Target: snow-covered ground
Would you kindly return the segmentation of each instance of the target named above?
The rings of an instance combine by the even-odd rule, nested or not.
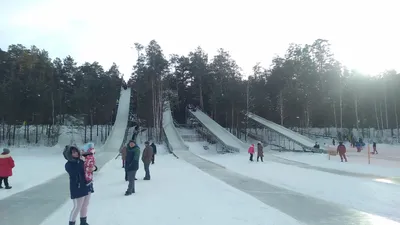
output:
[[[79,133],[75,133],[70,128],[64,127],[59,138],[59,143],[52,147],[26,145],[23,147],[16,147],[12,146],[8,147],[11,151],[11,155],[13,158],[15,163],[15,167],[13,170],[13,175],[8,179],[12,188],[8,190],[2,189],[0,191],[0,200],[16,193],[24,191],[30,188],[44,183],[64,173],[65,171],[64,167],[65,161],[62,152],[65,146],[71,143],[75,143],[82,147],[83,142],[80,138]],[[100,149],[103,144],[100,139],[100,136],[96,136],[96,132],[94,132],[94,137],[99,140],[95,142],[95,147]],[[77,141],[71,142],[74,133]],[[0,147],[0,154],[2,151],[3,147]]]
[[[339,155],[327,157],[329,156],[327,154],[307,153],[302,152],[298,153],[294,152],[284,152],[270,151],[268,146],[264,147],[264,151],[267,151],[276,156],[286,159],[324,168],[329,168],[356,173],[367,174],[385,177],[400,177],[400,145],[378,144],[377,147],[379,154],[376,155],[370,154],[370,164],[368,164],[368,148],[367,146],[360,152],[350,146],[350,144],[346,143],[348,162],[346,163],[341,163]],[[329,150],[336,150],[337,146],[333,146],[332,143],[326,143]],[[248,137],[247,141],[250,145],[251,143],[256,144],[258,141]],[[372,145],[370,145],[370,150],[372,153]],[[244,137],[242,137],[242,141],[244,141]],[[325,142],[320,142],[318,143],[322,144]]]
[[[15,162],[15,167],[13,170],[13,176],[9,178],[9,183],[13,188],[9,190],[1,189],[0,192],[0,200],[11,195],[41,184],[47,182],[47,181],[56,177],[64,172],[65,159],[62,155],[62,149],[54,147],[32,147],[30,148],[10,148],[12,156]]]
[[[89,208],[88,223],[100,225],[128,225],[132,224],[149,225],[161,224],[166,225],[198,225],[211,224],[220,225],[224,224],[237,225],[300,225],[301,223],[275,209],[268,206],[248,195],[208,175],[187,163],[168,154],[157,154],[156,164],[150,167],[152,180],[147,182],[142,180],[143,173],[142,164],[137,176],[139,179],[136,183],[136,193],[131,196],[123,196],[128,184],[124,180],[124,173],[119,160],[112,160],[99,172],[94,184],[95,192],[92,197]],[[42,225],[65,224],[69,218],[69,213],[72,208],[72,203],[69,199],[65,204],[48,218]]]
[[[267,160],[263,163],[249,162],[247,154],[227,154],[221,155],[217,154],[213,151],[205,151],[202,147],[204,143],[188,143],[190,151],[206,159],[224,166],[229,169],[238,173],[298,192],[306,195],[311,196],[347,206],[356,209],[388,218],[400,222],[400,215],[397,208],[400,204],[399,191],[400,185],[376,182],[372,180],[342,176],[310,169],[305,169],[294,166],[271,162]],[[268,152],[265,157],[268,158]]]
[[[295,161],[304,163],[315,166],[326,168],[330,168],[345,171],[364,174],[368,174],[385,177],[400,177],[400,161],[394,161],[376,158],[371,158],[370,163],[372,164],[368,164],[368,156],[364,154],[356,153],[351,152],[347,154],[348,162],[346,163],[341,163],[338,155],[334,156],[330,156],[330,160],[327,154],[302,153],[282,152],[273,152],[272,154],[279,157]]]

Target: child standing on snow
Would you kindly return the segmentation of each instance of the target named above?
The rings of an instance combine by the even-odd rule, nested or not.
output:
[[[6,148],[4,148],[2,153],[0,155],[0,189],[4,188],[3,187],[2,184],[4,180],[5,189],[9,189],[13,188],[9,185],[8,179],[11,175],[12,177],[12,170],[14,167],[15,166],[14,161],[10,154],[10,150]]]
[[[92,185],[93,177],[93,172],[97,170],[95,158],[94,156],[95,152],[94,144],[92,143],[88,143],[84,146],[83,150],[83,154],[82,154],[85,158],[84,162],[85,178],[87,182],[88,185]]]
[[[250,155],[250,156],[249,160],[252,161],[253,161],[253,156],[255,152],[254,145],[255,144],[251,144],[251,145],[248,150],[248,152]]]

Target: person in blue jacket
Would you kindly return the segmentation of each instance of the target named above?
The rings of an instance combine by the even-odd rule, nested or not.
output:
[[[73,208],[70,214],[69,221],[69,225],[75,225],[76,218],[80,213],[80,225],[89,225],[87,222],[87,214],[91,193],[94,193],[93,187],[93,183],[87,184],[85,177],[84,166],[84,161],[82,160],[80,152],[76,146],[67,145],[62,153],[67,161],[65,165],[65,169],[69,175],[70,187],[70,196],[73,202]]]
[[[129,182],[127,190],[125,193],[126,196],[128,196],[135,192],[135,179],[136,173],[139,168],[140,150],[139,146],[137,146],[134,140],[130,140],[127,146],[127,151],[125,163],[125,171],[127,175],[128,181]]]

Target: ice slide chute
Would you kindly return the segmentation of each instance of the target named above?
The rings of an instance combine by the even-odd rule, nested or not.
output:
[[[106,142],[102,147],[102,151],[111,151],[118,152],[119,148],[120,148],[121,144],[124,140],[125,135],[128,123],[131,93],[131,89],[129,88],[125,90],[121,88],[121,93],[119,101],[117,113],[116,118],[114,125]]]
[[[321,149],[317,150],[314,148],[315,142],[311,139],[291,130],[275,123],[265,119],[257,115],[250,112],[246,114],[248,118],[252,120],[261,125],[270,131],[271,131],[278,134],[278,135],[283,137],[283,139],[287,139],[288,143],[280,141],[281,140],[274,144],[281,147],[285,149],[284,150],[291,150],[289,146],[289,149],[288,149],[288,145],[290,145],[290,142],[299,146],[305,151],[320,151],[325,152],[326,150],[323,145],[322,147],[321,145]]]
[[[202,125],[214,135],[214,137],[218,139],[220,143],[224,145],[224,147],[229,149],[230,151],[234,152],[238,152],[243,151],[248,149],[249,145],[243,142],[231,133],[216,122],[203,112],[201,110],[197,109],[195,111],[188,109],[189,113],[201,123]]]
[[[183,150],[188,150],[188,146],[184,143],[184,141],[178,132],[174,124],[174,120],[173,120],[171,112],[170,105],[168,101],[167,101],[165,102],[164,102],[163,123],[163,128],[167,142],[168,147],[171,152]]]

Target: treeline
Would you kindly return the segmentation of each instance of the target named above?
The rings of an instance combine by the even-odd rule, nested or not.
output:
[[[350,71],[333,57],[328,40],[319,39],[310,44],[303,45],[291,44],[288,48],[285,55],[273,58],[270,68],[262,68],[259,63],[255,64],[252,74],[243,74],[235,61],[225,49],[219,49],[216,55],[210,59],[206,53],[199,47],[185,56],[172,55],[167,58],[163,53],[161,48],[154,39],[146,46],[135,44],[139,56],[129,83],[138,93],[135,98],[138,116],[143,119],[148,127],[160,127],[161,115],[161,101],[167,99],[171,101],[175,119],[180,123],[184,123],[186,118],[185,107],[189,104],[197,105],[223,126],[234,130],[245,126],[243,113],[248,110],[277,123],[289,127],[327,127],[346,128],[355,128],[398,129],[398,110],[400,91],[400,75],[395,71],[388,71],[372,76],[361,74],[356,71]]]
[[[10,45],[7,51],[0,49],[0,120],[2,124],[2,138],[11,134],[11,125],[47,125],[51,126],[64,124],[66,119],[70,116],[77,118],[86,125],[101,124],[110,124],[116,111],[116,102],[120,94],[121,80],[117,65],[113,64],[107,71],[97,62],[78,65],[70,55],[63,59],[57,58],[52,60],[46,50],[41,50],[34,46],[27,48],[21,44],[17,45]]]

